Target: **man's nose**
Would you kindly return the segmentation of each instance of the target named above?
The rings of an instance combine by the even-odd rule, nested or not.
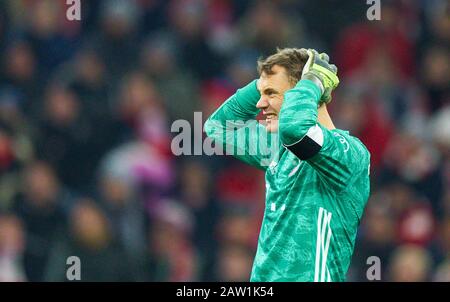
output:
[[[258,101],[256,105],[257,108],[260,109],[264,109],[268,107],[269,105],[269,104],[266,98],[262,96],[261,97]]]

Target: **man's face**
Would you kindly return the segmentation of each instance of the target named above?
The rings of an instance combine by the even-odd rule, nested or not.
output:
[[[278,132],[278,119],[285,92],[293,87],[293,86],[290,82],[285,68],[277,65],[272,68],[273,74],[269,75],[263,72],[258,81],[258,89],[261,95],[261,97],[255,106],[260,109],[261,109],[266,119],[266,130],[269,132]]]

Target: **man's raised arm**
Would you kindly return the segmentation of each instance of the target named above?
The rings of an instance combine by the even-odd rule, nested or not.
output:
[[[318,107],[321,101],[329,102],[332,90],[338,85],[339,81],[336,75],[337,71],[336,67],[328,63],[328,56],[324,54],[319,55],[316,51],[309,50],[309,54],[312,60],[308,60],[303,72],[302,78],[295,87],[286,92],[283,104],[280,111],[279,130],[280,140],[282,144],[299,158],[308,162],[322,177],[324,181],[341,189],[346,187],[350,178],[358,173],[367,173],[370,157],[369,153],[362,144],[356,142],[356,140],[349,141],[338,132],[330,130],[318,123]]]
[[[273,139],[271,134],[267,133],[265,127],[255,120],[260,110],[255,106],[261,96],[257,88],[257,80],[254,80],[246,86],[236,91],[236,93],[229,98],[209,117],[205,124],[204,129],[207,135],[217,143],[221,144],[226,153],[232,155],[241,160],[251,165],[265,170],[272,155],[270,147]]]

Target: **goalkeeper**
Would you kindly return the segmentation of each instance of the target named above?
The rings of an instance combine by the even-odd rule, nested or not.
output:
[[[263,60],[258,61],[259,78],[240,89],[212,114],[204,125],[208,136],[227,150],[231,147],[239,150],[235,157],[265,171],[266,191],[266,204],[250,281],[314,281],[318,282],[345,281],[352,255],[358,226],[369,195],[370,186],[369,182],[370,154],[364,145],[347,131],[336,129],[328,113],[326,105],[331,101],[331,93],[339,83],[336,66],[330,64],[328,55],[309,49],[284,48]],[[270,165],[264,163],[265,154],[260,146],[267,146],[276,152],[269,153]],[[261,110],[265,118],[265,127],[254,120]],[[246,121],[245,126],[233,121]],[[248,127],[253,122],[256,127]]]

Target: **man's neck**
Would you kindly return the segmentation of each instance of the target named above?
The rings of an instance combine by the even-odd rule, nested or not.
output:
[[[336,129],[336,127],[334,125],[328,112],[325,103],[318,108],[318,123],[319,123],[325,127],[330,130]]]

